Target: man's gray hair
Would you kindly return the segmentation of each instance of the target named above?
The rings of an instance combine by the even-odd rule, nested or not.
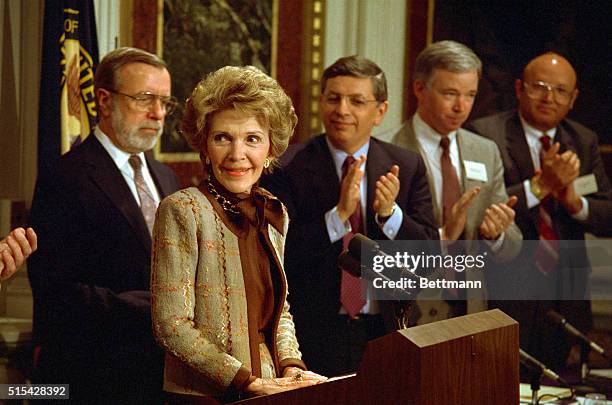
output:
[[[424,83],[427,88],[431,87],[436,69],[446,70],[455,73],[461,73],[476,70],[480,79],[482,71],[482,63],[478,57],[471,49],[464,45],[454,41],[446,40],[433,43],[424,49],[418,56],[415,63],[414,80]]]

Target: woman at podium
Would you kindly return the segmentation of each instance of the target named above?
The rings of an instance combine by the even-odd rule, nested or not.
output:
[[[225,67],[208,75],[196,86],[186,104],[182,130],[191,147],[200,153],[206,177],[200,186],[182,190],[164,199],[159,206],[155,223],[151,286],[153,327],[157,341],[166,351],[164,391],[179,394],[182,403],[190,396],[207,396],[223,401],[231,401],[245,396],[268,394],[315,384],[325,378],[308,371],[302,361],[287,300],[287,285],[283,267],[283,252],[288,223],[287,211],[280,201],[258,185],[262,172],[271,170],[274,160],[284,152],[297,122],[292,102],[275,80],[253,67]]]

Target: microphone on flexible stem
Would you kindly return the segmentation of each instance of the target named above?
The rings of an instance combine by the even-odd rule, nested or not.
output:
[[[519,348],[520,360],[523,364],[532,369],[538,370],[544,375],[550,379],[564,386],[570,386],[566,380],[565,380],[552,370],[550,369],[540,361],[535,358],[527,353],[523,350]]]
[[[381,289],[381,292],[386,295],[389,299],[401,301],[413,301],[420,290],[419,283],[421,277],[402,267],[393,267],[384,269],[382,272],[377,272],[372,269],[370,265],[365,265],[361,259],[361,255],[362,249],[369,254],[384,256],[390,256],[382,251],[377,243],[361,234],[355,234],[349,242],[348,251],[343,252],[338,259],[338,263],[339,267],[356,277],[362,277],[368,280],[380,279],[394,286]],[[395,287],[394,282],[402,278],[413,280],[415,288],[407,288]]]
[[[338,260],[338,265],[341,269],[358,278],[364,278],[371,281],[377,278],[379,278],[387,282],[393,281],[383,273],[377,273],[366,266],[362,265],[360,261],[354,258],[347,250],[339,255]],[[398,287],[394,288],[388,288],[381,291],[389,299],[401,301],[411,301],[415,299],[415,296],[418,291],[407,290]]]
[[[581,340],[586,344],[593,350],[609,360],[612,360],[612,357],[601,346],[585,335],[566,320],[562,315],[555,311],[551,309],[547,313],[548,318],[555,323],[562,326],[567,332]]]
[[[361,258],[362,250],[368,253],[368,257],[375,256],[391,256],[380,249],[380,246],[373,240],[357,232],[351,239],[348,246],[348,251],[354,258]],[[387,268],[380,273],[374,272],[372,269],[368,269],[377,276],[383,273],[387,273],[393,279],[397,280],[401,278],[413,280],[418,287],[420,281],[423,277],[420,276],[411,271],[406,268],[399,266],[392,266],[394,267]],[[410,289],[416,293],[420,292],[420,288]]]

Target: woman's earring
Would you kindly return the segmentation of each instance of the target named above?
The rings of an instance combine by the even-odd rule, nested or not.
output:
[[[206,165],[210,165],[211,164],[210,160],[208,156],[206,156],[205,159],[205,163]]]
[[[268,168],[270,166],[270,162],[271,163],[269,158],[266,158],[263,165],[264,168]]]

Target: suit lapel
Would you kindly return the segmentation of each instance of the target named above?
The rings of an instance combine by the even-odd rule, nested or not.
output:
[[[459,155],[459,161],[462,168],[461,181],[463,193],[476,187],[482,186],[482,182],[467,178],[466,172],[465,161],[470,161],[483,163],[482,155],[479,154],[483,151],[479,150],[477,145],[470,141],[462,129],[459,129],[457,133],[457,139]]]
[[[405,148],[416,153],[420,153],[418,142],[414,131],[413,122],[413,118],[411,117],[398,132],[394,137],[392,141],[395,145]]]
[[[459,154],[459,160],[462,167],[462,185],[464,193],[476,187],[481,187],[485,184],[478,180],[468,179],[465,161],[471,161],[484,164],[487,169],[487,182],[492,181],[491,174],[488,169],[491,165],[491,161],[490,157],[485,155],[486,151],[481,148],[478,142],[474,141],[464,130],[460,128],[457,133],[457,138]],[[484,210],[487,208],[488,201],[478,195],[468,209],[467,220],[463,233],[463,239],[467,240],[478,239],[477,233]],[[467,246],[471,246],[471,242],[467,242]]]
[[[396,145],[401,146],[420,155],[421,153],[414,129],[413,122],[413,118],[411,117],[396,136],[393,141]],[[425,163],[428,168],[427,173],[427,179],[430,192],[432,197],[434,218],[438,224],[442,222],[442,215],[440,211],[440,208],[437,203],[437,194],[434,185],[434,181],[431,175],[431,171],[429,169],[429,156],[422,156]]]
[[[141,211],[131,191],[126,183],[124,178],[115,164],[104,148],[94,136],[91,136],[91,152],[87,159],[91,165],[89,175],[93,182],[97,184],[100,189],[120,212],[133,229],[135,234],[141,241],[146,250],[150,252],[151,246],[151,238],[145,221]]]
[[[553,142],[560,142],[560,148],[559,153],[562,153],[568,150],[577,151],[572,137],[562,126],[558,126],[556,134]]]
[[[506,139],[508,152],[512,158],[518,170],[520,179],[525,179],[533,177],[535,171],[531,157],[531,155],[524,131],[521,124],[518,112],[513,117],[506,122]]]
[[[378,227],[375,223],[375,214],[372,208],[375,195],[376,183],[380,176],[384,175],[390,171],[392,165],[396,163],[392,161],[384,149],[379,144],[380,141],[372,137],[370,140],[370,144],[366,163],[367,185],[366,222],[368,233],[373,229],[377,229]]]
[[[336,205],[340,196],[340,180],[338,177],[333,159],[325,139],[325,135],[319,135],[308,147],[313,149],[304,155],[307,160],[303,162],[304,182],[308,187],[312,189],[312,194],[318,201],[317,205],[323,207],[332,207]]]

